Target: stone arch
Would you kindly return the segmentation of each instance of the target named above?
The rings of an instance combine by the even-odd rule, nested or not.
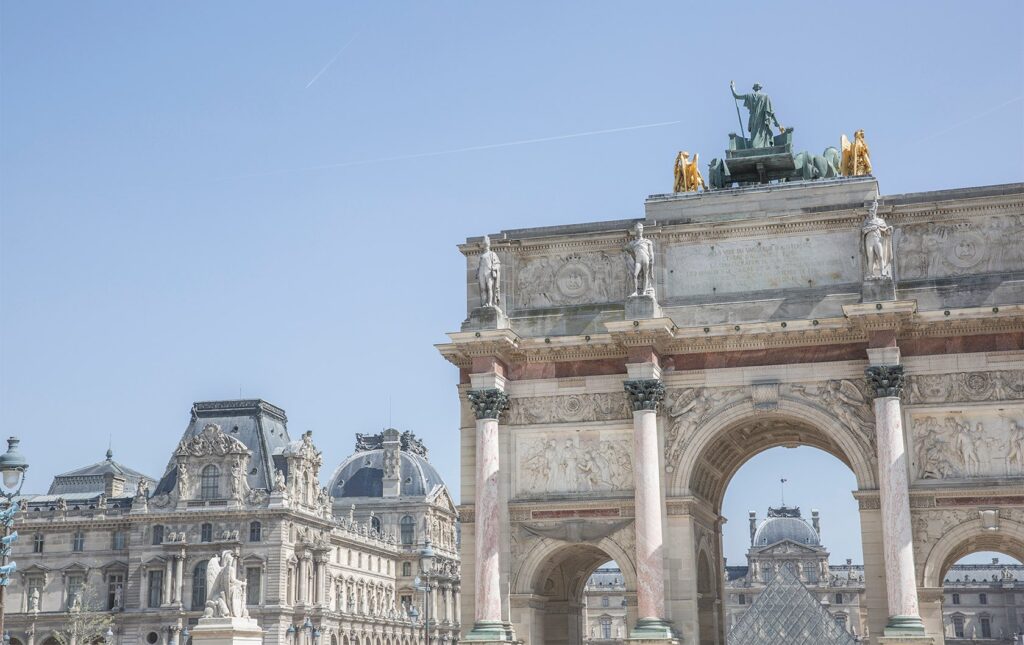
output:
[[[803,445],[817,448],[835,456],[853,471],[860,489],[877,489],[877,468],[872,446],[868,438],[849,427],[822,407],[796,399],[779,398],[777,411],[766,413],[756,411],[752,400],[741,401],[721,408],[698,426],[689,430],[692,435],[676,463],[666,463],[666,470],[671,469],[666,487],[668,496],[697,495],[713,504],[716,510],[720,509],[725,490],[732,477],[744,463],[757,454],[774,447]]]
[[[960,524],[947,532],[929,548],[925,556],[922,579],[923,587],[938,588],[943,586],[943,578],[951,566],[965,556],[978,551],[992,551],[1004,553],[1024,562],[1024,524],[1013,520],[1000,518],[997,530],[984,529],[980,517]]]
[[[696,559],[697,565],[696,577],[697,581],[699,634],[698,641],[699,645],[714,645],[723,641],[719,631],[718,608],[716,604],[719,597],[719,586],[717,576],[713,573],[718,570],[713,563],[717,560],[707,545],[702,543],[698,548]]]
[[[613,559],[619,564],[627,596],[635,594],[637,582],[633,556],[610,536],[589,543],[571,543],[550,538],[543,538],[531,546],[530,551],[521,563],[512,582],[513,621],[522,626],[524,632],[521,636],[526,642],[558,645],[582,643],[587,631],[583,620],[584,588],[592,573],[601,565]]]

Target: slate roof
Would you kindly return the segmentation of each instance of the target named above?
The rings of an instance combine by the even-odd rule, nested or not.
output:
[[[192,407],[190,422],[182,436],[182,440],[197,436],[207,424],[213,423],[219,425],[225,434],[242,442],[252,453],[247,477],[250,488],[269,490],[273,485],[274,454],[280,454],[290,442],[287,430],[287,418],[284,410],[261,399],[195,402]],[[177,478],[177,467],[172,456],[164,475],[152,494],[168,493],[174,488]]]
[[[105,460],[93,464],[72,470],[55,476],[50,486],[47,495],[67,498],[72,494],[76,494],[80,497],[85,494],[92,495],[97,495],[105,491],[105,477],[110,474],[125,478],[124,492],[126,496],[133,495],[141,478],[152,484],[155,479],[128,467],[113,460],[113,451],[108,449]]]
[[[383,497],[383,449],[358,451],[344,460],[331,477],[329,489],[332,496],[336,498],[357,497]],[[425,457],[405,450],[400,450],[401,497],[423,497],[432,492],[436,487],[445,485],[440,475]]]

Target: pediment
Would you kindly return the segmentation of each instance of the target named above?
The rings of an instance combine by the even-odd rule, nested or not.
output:
[[[453,515],[457,515],[457,509],[455,504],[451,497],[447,487],[442,485],[437,485],[427,497],[427,501],[443,508]]]
[[[789,540],[784,540],[777,543],[758,549],[757,555],[816,555],[825,553],[823,549],[812,547]]]

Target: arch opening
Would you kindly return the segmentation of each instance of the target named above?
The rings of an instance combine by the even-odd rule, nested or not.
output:
[[[972,551],[958,557],[942,574],[941,628],[946,644],[981,642],[1009,643],[1024,630],[1024,608],[1016,600],[1024,591],[1024,566],[1021,562],[1022,544],[1008,544],[1012,548],[995,551]],[[988,540],[986,544],[1007,543],[999,540]],[[953,553],[959,554],[966,548],[962,546]]]

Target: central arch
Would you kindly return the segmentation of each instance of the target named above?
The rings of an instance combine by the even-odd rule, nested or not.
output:
[[[621,570],[628,600],[627,624],[635,624],[636,575],[632,556],[614,539],[606,537],[596,541],[572,544],[562,540],[544,538],[534,545],[511,583],[511,615],[519,634],[529,643],[541,643],[553,645],[580,645],[586,636],[584,618],[584,589],[589,578],[602,564],[614,559]]]
[[[781,397],[772,410],[759,409],[748,399],[720,407],[691,429],[675,463],[666,463],[666,494],[669,511],[666,530],[667,560],[671,614],[684,639],[702,645],[721,645],[725,643],[724,591],[722,540],[722,507],[727,487],[738,470],[754,456],[772,448],[805,446],[818,449],[835,457],[852,471],[859,490],[877,490],[877,469],[871,425],[866,421],[870,412],[866,408],[830,409],[811,400]],[[867,598],[869,616],[878,615],[883,625],[886,616],[884,587]],[[881,576],[882,553],[868,553],[862,521],[862,542],[865,546],[865,567]],[[882,605],[872,611],[872,603]]]

